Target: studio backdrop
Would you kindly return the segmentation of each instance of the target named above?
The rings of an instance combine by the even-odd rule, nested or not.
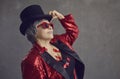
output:
[[[73,14],[75,20],[80,30],[80,32],[79,36],[75,42],[73,46],[74,48],[78,53],[85,65],[85,72],[84,79],[120,79],[120,27],[120,0],[0,0],[0,79],[22,79],[21,70],[21,63],[22,59],[29,53],[27,53],[30,49],[32,45],[28,41],[25,36],[21,35],[19,31],[19,27],[21,23],[19,16],[21,11],[26,7],[30,5],[35,4],[41,5],[45,13],[47,13],[51,10],[56,10],[65,15],[69,14],[69,13]],[[54,20],[53,22],[55,26],[55,30],[54,33],[64,33],[65,31],[61,25],[58,20]]]

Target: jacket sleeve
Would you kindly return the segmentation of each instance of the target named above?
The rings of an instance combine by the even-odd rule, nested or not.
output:
[[[60,20],[60,21],[62,25],[65,29],[66,32],[60,35],[55,35],[55,38],[59,39],[68,45],[71,45],[71,47],[74,41],[75,41],[78,36],[79,32],[78,26],[75,24],[73,16],[70,14],[68,15],[66,15],[65,18]]]
[[[42,62],[41,64],[38,68],[36,64],[32,64],[27,61],[25,61],[21,63],[22,75],[23,79],[47,79],[47,78],[43,65],[42,67]]]

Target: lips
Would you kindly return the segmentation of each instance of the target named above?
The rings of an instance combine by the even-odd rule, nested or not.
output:
[[[48,34],[53,34],[53,31],[49,31]]]

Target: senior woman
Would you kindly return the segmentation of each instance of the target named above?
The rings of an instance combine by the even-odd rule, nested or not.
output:
[[[64,16],[60,13],[55,10],[49,12],[49,14],[44,14],[43,10],[42,9],[39,5],[31,5],[27,7],[21,12],[20,17],[22,22],[20,26],[20,30],[21,34],[26,36],[28,40],[32,43],[33,46],[29,52],[24,58],[21,63],[21,65],[22,75],[23,79],[83,79],[84,73],[84,65],[77,54],[72,47],[72,45],[78,36],[78,32],[79,32],[78,28],[74,21],[73,17],[71,14]],[[59,35],[56,34],[55,36],[53,33],[54,27],[51,21],[56,18],[57,18],[65,29],[66,31],[67,32]]]

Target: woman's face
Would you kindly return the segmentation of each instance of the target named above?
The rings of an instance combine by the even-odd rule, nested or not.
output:
[[[53,25],[47,20],[41,20],[37,25],[36,23],[36,28],[37,32],[36,30],[36,35],[35,35],[37,39],[50,40],[53,38]]]

